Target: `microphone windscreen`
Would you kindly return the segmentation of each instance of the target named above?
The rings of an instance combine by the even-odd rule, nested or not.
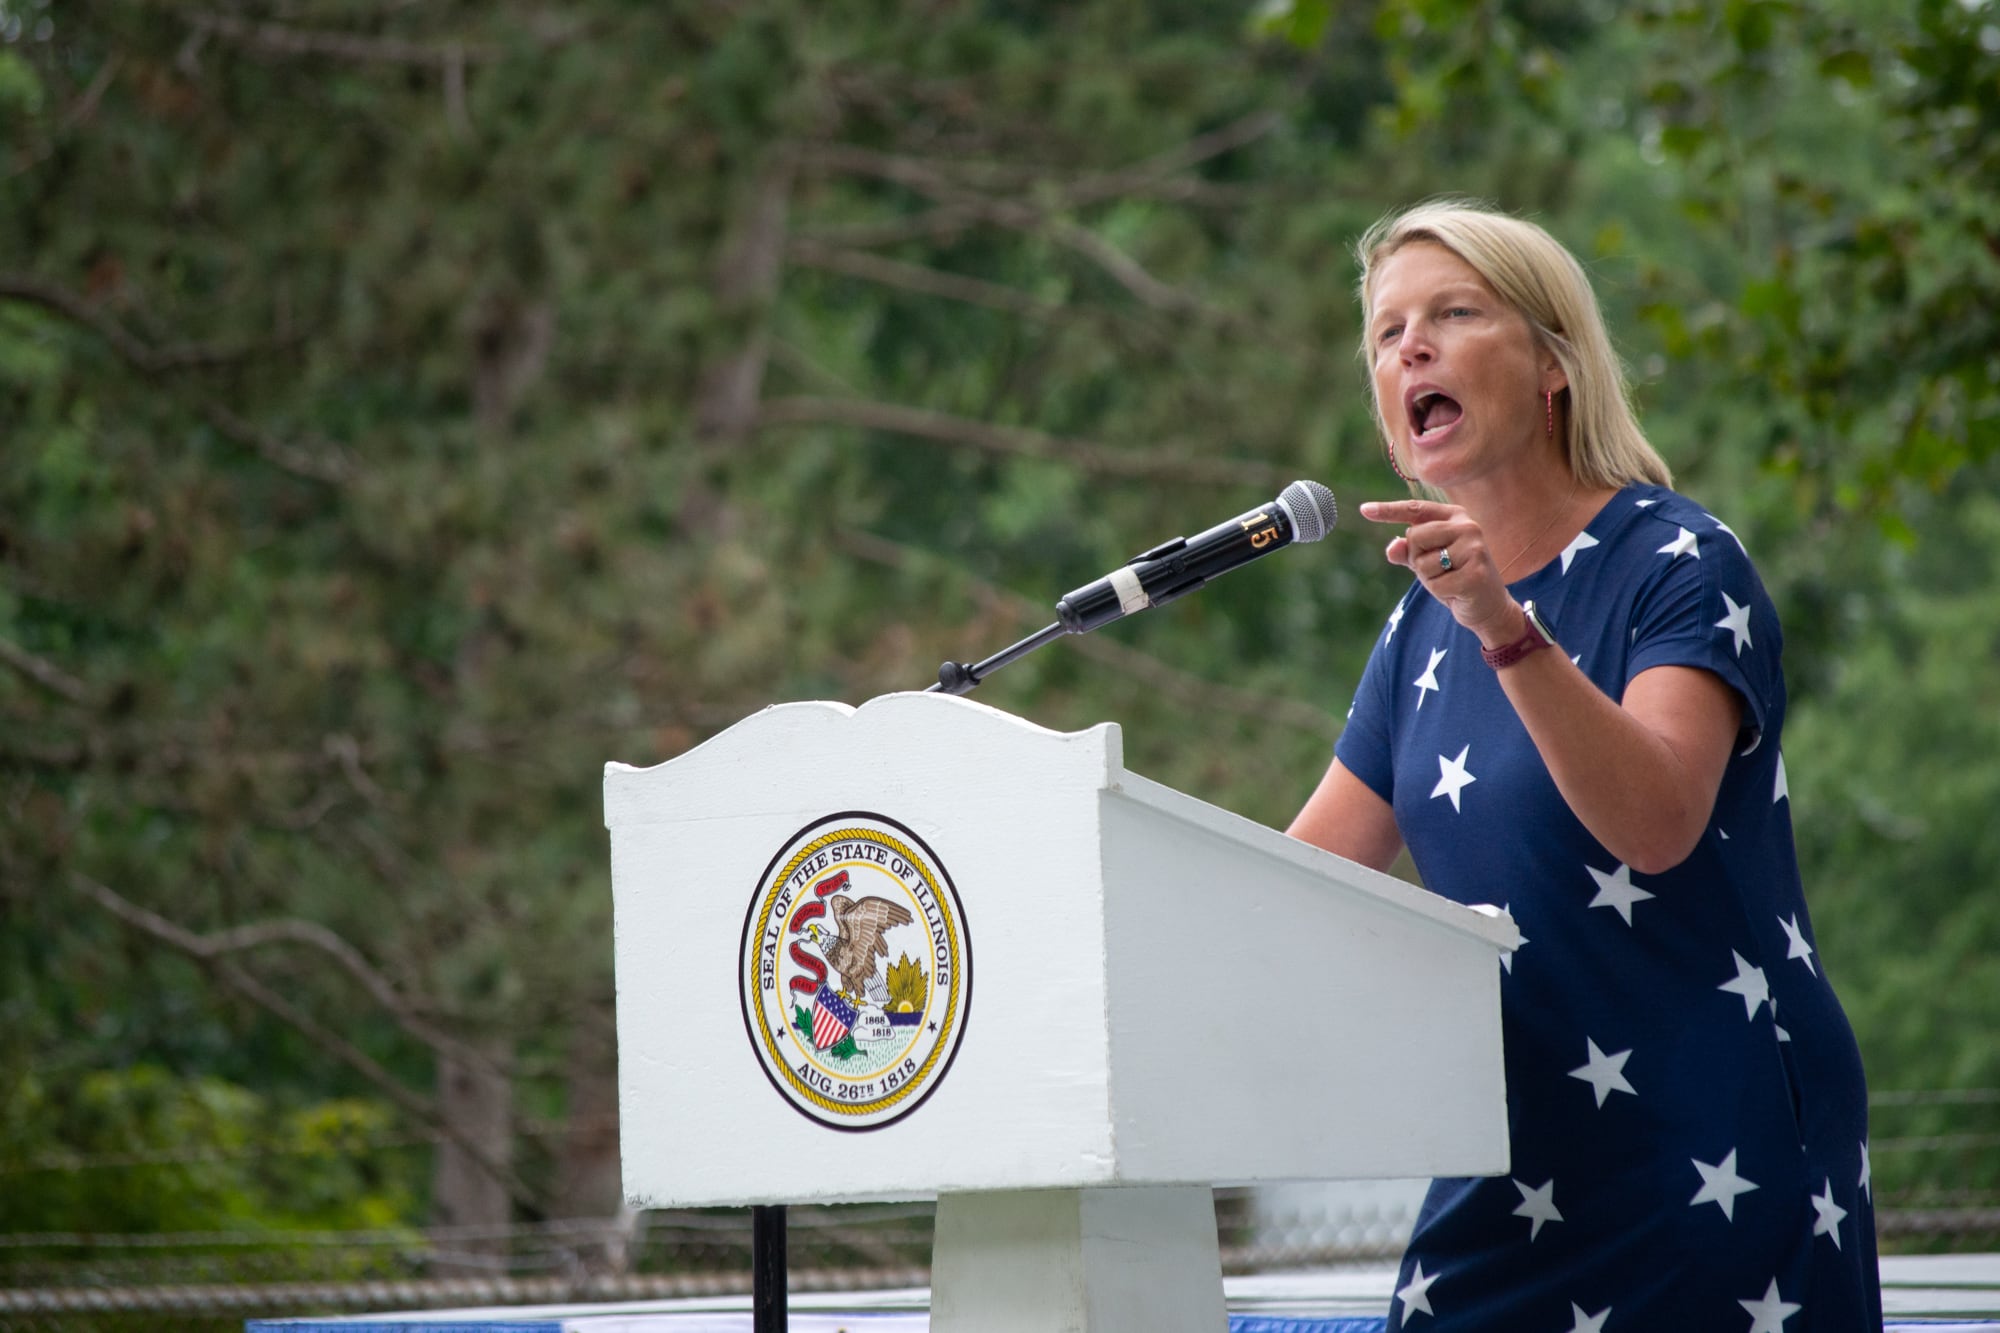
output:
[[[1337,522],[1337,507],[1334,495],[1328,487],[1316,481],[1298,479],[1286,487],[1277,498],[1277,502],[1284,510],[1292,525],[1294,542],[1312,542],[1322,539]]]

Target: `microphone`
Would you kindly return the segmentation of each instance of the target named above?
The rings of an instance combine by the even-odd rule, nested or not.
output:
[[[1192,538],[1177,537],[1137,556],[1127,565],[1066,595],[1055,605],[1063,632],[1085,634],[1124,616],[1171,601],[1252,560],[1293,543],[1318,541],[1330,531],[1337,519],[1336,501],[1329,488],[1315,481],[1301,480],[1289,484],[1273,502],[1216,526]]]

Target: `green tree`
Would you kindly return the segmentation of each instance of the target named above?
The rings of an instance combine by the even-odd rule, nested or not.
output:
[[[1908,693],[1893,645],[1948,640],[1987,603],[1957,562],[1985,530],[1993,442],[1994,46],[1981,7],[1747,0],[1614,11],[1587,0],[1417,0],[1264,6],[1265,36],[1238,11],[1193,4],[668,7],[258,3],[224,12],[112,0],[63,9],[6,1],[22,22],[0,52],[0,500],[0,1061],[39,1072],[43,1108],[127,1066],[166,1069],[189,1104],[236,1088],[259,1125],[362,1102],[438,1153],[365,1197],[424,1198],[436,1221],[592,1211],[615,1195],[608,884],[597,784],[604,760],[662,761],[774,699],[868,696],[927,683],[939,658],[977,659],[1052,620],[1054,598],[1166,536],[1207,526],[1307,475],[1352,501],[1389,493],[1354,356],[1351,239],[1386,208],[1444,190],[1484,195],[1545,221],[1596,269],[1653,432],[1692,490],[1731,511],[1787,615],[1800,831],[1823,942],[1880,1081],[1983,1087],[1978,955],[1937,949],[1937,920],[1984,941],[1980,909],[1951,896],[1985,854],[1973,810],[1994,769],[1958,731],[1949,771],[1909,744],[1923,708],[1976,708],[1991,666]],[[1225,588],[1042,652],[995,676],[979,697],[1057,728],[1120,720],[1135,770],[1275,824],[1311,789],[1398,578],[1352,519],[1323,544],[1233,574]],[[17,1110],[11,1152],[94,1151],[66,1118]],[[1905,795],[1937,785],[1957,812],[1908,839]]]
[[[521,1140],[521,1124],[610,1106],[610,916],[597,787],[602,761],[664,759],[774,698],[868,695],[924,683],[941,656],[979,657],[1049,616],[1054,597],[1174,525],[1203,526],[1329,464],[1362,412],[1319,400],[1318,326],[1339,296],[1323,225],[1297,232],[1265,177],[1310,167],[1308,148],[1280,142],[1298,70],[1244,48],[1233,18],[1106,3],[1063,14],[760,7],[667,14],[467,7],[202,13],[115,1],[53,16],[54,35],[7,53],[15,120],[0,190],[0,292],[6,588],[0,611],[5,799],[19,815],[5,844],[10,1057],[87,1071],[142,1058],[306,1107],[328,1096],[374,1096],[440,1138],[430,1215],[449,1222],[606,1207],[603,1134]],[[1241,574],[1236,600],[1017,668],[994,699],[1070,726],[1123,710],[1145,767],[1182,785],[1280,810],[1334,732],[1323,705],[1284,702],[1285,661],[1337,640],[1357,662],[1374,607],[1307,595],[1324,566]],[[1143,697],[1079,663],[1109,657],[1153,687]],[[1329,269],[1315,291],[1296,290],[1299,253]],[[1212,715],[1189,744],[1188,703]]]

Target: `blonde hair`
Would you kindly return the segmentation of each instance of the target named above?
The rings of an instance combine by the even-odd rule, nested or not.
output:
[[[1363,358],[1367,358],[1366,318],[1378,268],[1404,246],[1421,241],[1440,245],[1462,259],[1526,319],[1538,344],[1558,359],[1568,386],[1557,394],[1563,446],[1571,472],[1586,486],[1615,488],[1637,480],[1671,486],[1671,471],[1642,432],[1633,411],[1624,369],[1614,350],[1590,281],[1576,258],[1541,227],[1472,201],[1440,198],[1382,218],[1361,237],[1356,248],[1360,269],[1358,291],[1364,315]],[[1393,437],[1377,401],[1376,420],[1393,455]]]

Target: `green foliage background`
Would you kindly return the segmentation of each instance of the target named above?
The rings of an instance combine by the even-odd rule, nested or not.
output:
[[[1192,3],[666,4],[258,0],[214,10],[162,0],[0,0],[0,1070],[0,1229],[17,1232],[377,1225],[436,1216],[427,1156],[365,1145],[420,1130],[454,1151],[446,1066],[486,1069],[508,1090],[500,1152],[516,1216],[566,1209],[560,1128],[610,1075],[610,898],[598,785],[603,761],[661,762],[769,702],[920,688],[942,658],[979,658],[1049,621],[1054,597],[1164,536],[1205,526],[1307,475],[1353,503],[1390,494],[1354,356],[1351,239],[1385,209],[1442,191],[1488,197],[1549,224],[1593,268],[1652,433],[1691,490],[1743,535],[1785,613],[1794,708],[1787,763],[1822,957],[1854,1017],[1876,1087],[1963,1094],[1878,1110],[1876,1188],[1885,1206],[1995,1201],[2000,976],[1995,537],[2000,535],[2000,16],[1985,0],[1407,0]],[[1033,656],[986,684],[981,699],[1061,730],[1118,720],[1134,770],[1279,826],[1315,783],[1396,578],[1359,522],[1193,600]],[[71,1168],[165,1146],[268,1150],[252,1173]]]

